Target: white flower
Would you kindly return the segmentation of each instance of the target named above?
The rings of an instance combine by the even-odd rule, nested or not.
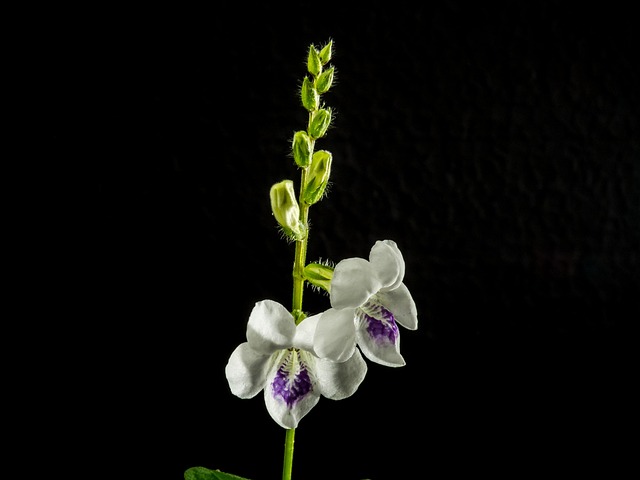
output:
[[[345,361],[353,355],[357,344],[364,355],[372,361],[387,366],[402,366],[406,363],[399,350],[400,335],[398,324],[410,330],[417,329],[417,309],[410,292],[403,282],[405,270],[405,264],[402,255],[395,242],[388,240],[376,242],[370,252],[368,261],[362,258],[351,258],[343,260],[336,265],[330,285],[330,299],[332,308],[321,314],[314,337],[315,353],[322,358],[328,358],[337,362]]]
[[[266,300],[256,303],[249,317],[246,335],[247,341],[239,345],[231,355],[225,369],[226,375],[232,394],[244,399],[253,397],[263,390],[267,409],[272,418],[281,426],[288,429],[296,428],[300,420],[318,403],[320,395],[337,401],[353,395],[364,378],[367,370],[366,362],[358,352],[340,364],[315,356],[311,340],[320,315],[305,318],[297,327],[291,314],[284,306],[274,301]]]

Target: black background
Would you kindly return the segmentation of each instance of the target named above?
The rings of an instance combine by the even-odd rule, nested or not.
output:
[[[479,474],[517,478],[529,473],[568,475],[602,470],[609,479],[633,455],[629,444],[632,341],[628,335],[630,319],[638,318],[640,218],[640,84],[633,13],[607,1],[574,6],[564,2],[437,2],[420,4],[376,1],[364,4],[270,3],[193,8],[174,6],[85,12],[58,29],[44,50],[51,57],[54,103],[74,113],[51,122],[51,148],[58,154],[82,157],[88,195],[100,202],[81,219],[96,228],[82,257],[81,290],[87,300],[79,350],[69,363],[82,369],[83,439],[96,457],[93,476],[106,470],[119,478],[180,479],[187,468],[199,465],[255,479],[280,479],[285,432],[267,414],[261,394],[248,401],[231,395],[223,372],[228,356],[244,338],[247,318],[255,302],[267,298],[290,305],[293,246],[281,239],[270,211],[268,191],[273,182],[299,178],[289,154],[292,134],[307,124],[298,96],[309,45],[333,39],[336,82],[324,99],[336,114],[332,130],[316,145],[334,154],[330,194],[312,209],[308,260],[366,257],[376,239],[395,239],[406,260],[406,282],[418,306],[419,330],[401,330],[401,350],[408,364],[396,370],[369,363],[369,373],[355,395],[338,403],[323,398],[297,428],[293,476],[298,479],[433,478]],[[315,312],[328,307],[328,299],[307,289],[304,306]]]

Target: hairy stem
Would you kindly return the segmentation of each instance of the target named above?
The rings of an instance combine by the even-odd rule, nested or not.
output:
[[[296,242],[293,270],[293,291],[292,308],[294,312],[300,313],[302,309],[304,286],[304,268],[306,260],[307,245],[308,239],[308,227],[307,232],[303,239]],[[300,219],[303,225],[308,226],[308,217],[309,207],[300,198]],[[302,169],[302,175],[301,184],[304,185],[306,181],[306,169]],[[297,324],[301,321],[303,317],[298,315],[294,315]]]

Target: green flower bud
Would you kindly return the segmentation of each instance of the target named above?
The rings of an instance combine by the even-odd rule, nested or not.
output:
[[[312,118],[308,128],[309,134],[313,139],[317,139],[324,136],[330,124],[331,120],[331,109],[320,109],[312,115]]]
[[[319,150],[313,154],[311,165],[308,171],[306,184],[304,188],[303,201],[309,205],[316,203],[323,197],[329,180],[331,170],[332,154],[325,150]]]
[[[292,149],[295,162],[300,167],[307,167],[311,161],[312,145],[311,140],[305,131],[299,131],[294,134],[292,145]]]
[[[330,68],[322,72],[315,82],[316,88],[319,94],[326,93],[330,88],[333,82],[334,74],[334,67],[330,67]]]
[[[333,274],[334,269],[326,265],[318,263],[311,263],[304,267],[304,272],[305,280],[314,286],[323,289],[328,292],[330,292],[330,284]]]
[[[319,75],[322,71],[322,64],[320,56],[317,50],[314,45],[311,45],[309,49],[308,59],[307,62],[307,66],[308,70],[314,77]]]
[[[308,77],[304,77],[303,84],[301,90],[301,97],[303,106],[309,111],[314,111],[318,109],[319,103],[319,95],[317,91]]]
[[[332,56],[332,41],[329,41],[321,50],[319,53],[319,56],[322,63],[324,65],[330,61]]]
[[[274,216],[286,235],[296,240],[302,240],[305,235],[305,226],[299,221],[300,211],[295,195],[293,183],[291,180],[284,180],[273,185],[270,190],[270,196],[272,211]]]

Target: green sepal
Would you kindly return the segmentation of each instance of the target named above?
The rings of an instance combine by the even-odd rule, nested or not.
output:
[[[318,77],[315,82],[316,88],[319,94],[324,94],[329,90],[332,85],[334,76],[334,71],[335,71],[334,67],[330,67],[330,68],[322,72]]]
[[[297,309],[295,309],[291,312],[294,319],[296,325],[297,325],[303,321],[307,316],[306,313],[301,310]]]
[[[319,56],[322,63],[324,65],[330,61],[332,57],[332,41],[329,41],[321,50],[319,53]]]
[[[211,470],[204,467],[191,467],[184,472],[184,479],[187,480],[249,480],[249,479],[231,474],[225,473],[218,470]]]
[[[307,64],[308,71],[315,77],[319,75],[322,71],[322,62],[318,51],[313,44],[309,49]]]
[[[319,150],[314,153],[312,159],[308,172],[303,194],[303,201],[309,205],[317,203],[324,195],[330,177],[332,160],[332,155],[329,151],[323,150]]]
[[[305,109],[311,112],[317,110],[319,105],[319,95],[313,84],[309,78],[305,75],[302,86],[301,91],[301,97],[302,103]]]
[[[293,156],[296,163],[299,167],[307,167],[311,161],[312,149],[312,142],[308,135],[305,131],[299,131],[294,134],[292,145]]]
[[[311,284],[328,292],[330,292],[330,285],[334,269],[330,266],[319,263],[310,263],[304,267],[304,272],[305,280]]]
[[[309,134],[312,139],[316,139],[320,138],[324,136],[331,122],[331,115],[332,117],[331,109],[320,109],[312,115],[311,121],[310,121],[308,129]]]

